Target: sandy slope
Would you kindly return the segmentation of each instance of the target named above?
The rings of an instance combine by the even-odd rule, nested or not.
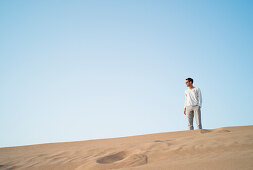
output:
[[[214,129],[206,129],[190,131],[189,130],[164,133],[159,133],[144,135],[116,138],[93,140],[73,142],[56,143],[33,145],[25,146],[0,148],[0,169],[27,169],[25,170],[40,169],[47,170],[51,169],[64,170],[62,169],[75,170],[89,170],[118,169],[127,170],[131,169],[138,170],[171,170],[175,169],[190,170],[253,170],[253,125],[250,126],[243,126],[225,127]]]

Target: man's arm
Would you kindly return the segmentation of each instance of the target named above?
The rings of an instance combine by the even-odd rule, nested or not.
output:
[[[185,96],[184,109],[184,113],[186,116],[186,104],[187,98],[186,93],[185,91]]]
[[[187,95],[185,91],[185,97],[184,108],[186,108],[187,99]]]
[[[201,108],[202,106],[202,96],[200,88],[198,91],[198,104]]]

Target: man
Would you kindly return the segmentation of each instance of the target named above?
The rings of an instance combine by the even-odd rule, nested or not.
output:
[[[194,130],[193,123],[193,118],[195,115],[195,118],[198,129],[202,129],[201,118],[202,97],[201,93],[200,88],[194,87],[193,84],[193,79],[191,78],[187,78],[186,80],[186,84],[189,89],[185,90],[185,99],[184,110],[184,114],[187,115],[188,121],[188,126],[189,130]]]

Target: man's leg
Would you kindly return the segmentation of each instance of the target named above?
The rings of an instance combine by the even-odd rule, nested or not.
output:
[[[194,109],[194,113],[196,121],[196,122],[198,129],[202,129],[201,116],[201,111],[200,106],[196,106]]]
[[[189,130],[194,130],[193,123],[193,118],[194,114],[191,106],[187,106],[186,108],[186,112],[188,120],[188,126]]]

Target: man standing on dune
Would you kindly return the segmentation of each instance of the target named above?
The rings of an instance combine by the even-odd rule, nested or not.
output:
[[[184,110],[184,114],[187,115],[188,121],[188,126],[189,130],[194,130],[193,123],[193,117],[195,116],[197,127],[198,125],[198,129],[202,129],[201,118],[201,111],[202,101],[202,97],[201,93],[200,88],[195,87],[191,84],[193,84],[193,79],[191,78],[187,78],[186,80],[186,84],[189,89],[185,90],[185,99]]]

